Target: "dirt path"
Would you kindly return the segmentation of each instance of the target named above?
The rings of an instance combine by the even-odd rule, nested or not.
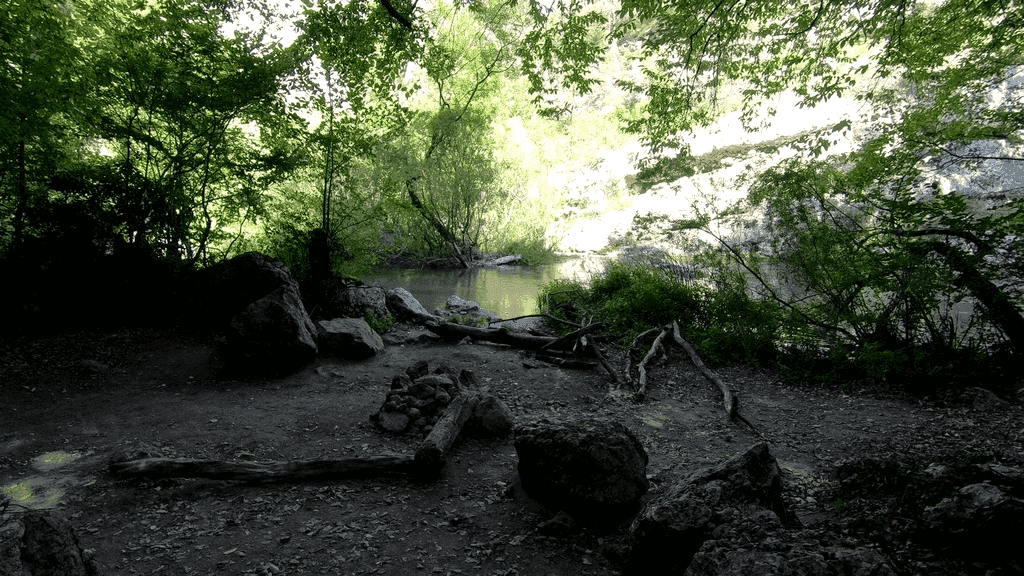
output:
[[[608,393],[605,374],[553,368],[502,346],[421,344],[389,347],[381,356],[360,363],[322,359],[290,378],[248,382],[220,379],[213,341],[164,332],[138,330],[109,335],[82,334],[54,339],[5,341],[0,449],[0,487],[31,505],[64,509],[107,575],[147,573],[178,574],[447,574],[524,575],[618,574],[604,552],[617,549],[625,530],[599,534],[583,530],[558,539],[540,533],[538,524],[554,515],[514,489],[516,457],[511,440],[464,440],[457,444],[440,480],[423,486],[404,479],[379,479],[296,485],[255,486],[204,480],[116,481],[104,472],[111,454],[127,449],[174,457],[265,460],[288,460],[415,450],[417,439],[384,435],[369,422],[393,376],[420,359],[475,371],[482,385],[506,401],[519,422],[556,414],[570,417],[591,414],[617,419],[637,432],[649,452],[653,494],[681,474],[722,461],[761,439],[746,427],[725,421],[718,393],[678,350],[650,372],[651,395],[643,405]],[[743,414],[757,427],[789,474],[791,500],[805,523],[819,522],[837,514],[825,472],[839,460],[870,454],[997,449],[1022,455],[1024,419],[1018,406],[932,402],[783,384],[774,374],[744,368],[723,369],[720,374],[741,394]]]

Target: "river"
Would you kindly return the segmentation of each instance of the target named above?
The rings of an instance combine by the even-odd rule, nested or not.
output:
[[[446,301],[452,294],[473,301],[504,318],[539,313],[537,297],[543,286],[557,279],[576,279],[585,280],[601,269],[607,257],[599,256],[572,256],[562,258],[555,263],[538,266],[503,266],[448,270],[406,269],[382,269],[364,276],[363,280],[389,289],[403,287],[415,296],[427,310],[444,307]]]

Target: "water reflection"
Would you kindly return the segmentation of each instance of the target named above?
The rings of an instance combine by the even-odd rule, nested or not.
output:
[[[365,281],[377,284],[387,289],[403,287],[415,296],[427,310],[443,307],[449,296],[454,295],[473,301],[505,318],[538,313],[537,296],[544,285],[554,280],[564,278],[576,278],[585,280],[601,269],[605,258],[598,256],[569,258],[553,264],[533,267],[508,266],[462,270],[440,270],[396,269],[382,270],[364,277]]]

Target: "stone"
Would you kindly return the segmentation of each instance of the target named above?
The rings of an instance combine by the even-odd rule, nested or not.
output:
[[[321,320],[317,322],[318,344],[321,350],[321,354],[353,360],[362,360],[373,356],[384,349],[384,343],[380,336],[362,318],[336,318],[331,320]]]
[[[226,340],[227,359],[230,366],[240,371],[250,373],[265,371],[277,373],[289,373],[313,361],[318,351],[315,327],[306,313],[296,287],[290,284],[279,288],[248,306],[231,320]]]
[[[827,531],[795,530],[784,530],[780,528],[777,516],[769,510],[754,507],[739,513],[740,518],[734,518],[716,531],[715,538],[705,541],[686,569],[685,576],[810,576],[860,575],[865,576],[895,576],[895,572],[881,553],[842,539]]]
[[[411,421],[408,415],[396,411],[395,412],[382,410],[378,414],[377,423],[386,431],[396,434],[401,434],[407,429]]]
[[[386,298],[386,302],[388,306],[399,319],[406,320],[410,320],[416,322],[421,322],[429,320],[436,320],[436,316],[430,314],[414,296],[404,288],[397,288],[388,292]]]
[[[408,368],[406,369],[405,373],[410,379],[415,380],[421,377],[426,376],[429,372],[429,366],[428,362],[424,360],[421,360],[416,362]]]
[[[192,279],[192,290],[197,300],[195,308],[202,320],[212,326],[221,327],[251,304],[284,286],[290,286],[299,294],[299,286],[287,266],[278,260],[257,252],[249,252],[218,263],[195,273]]]
[[[423,390],[430,389],[432,394],[439,389],[448,391],[454,387],[454,381],[449,377],[442,374],[430,374],[414,379],[414,385],[419,387]]]
[[[921,543],[930,547],[943,549],[948,553],[967,560],[982,561],[990,565],[1007,565],[1024,562],[1024,552],[1020,545],[1020,536],[1024,531],[1024,500],[1012,496],[1001,488],[988,482],[967,485],[952,496],[944,499],[934,506],[926,508],[922,516],[924,527],[920,536]]]
[[[326,291],[320,304],[323,309],[319,311],[319,315],[325,318],[365,318],[366,312],[371,312],[378,319],[384,319],[390,314],[386,301],[386,293],[382,287],[371,285],[364,285],[350,286],[340,285]]]
[[[23,513],[4,519],[0,525],[0,574],[14,576],[95,576],[98,572],[96,565],[83,549],[78,538],[70,524],[57,512],[50,510],[28,510]]]
[[[447,299],[445,307],[445,315],[450,316],[458,315],[475,319],[480,319],[490,321],[502,319],[497,314],[485,309],[478,303],[464,299],[456,295],[452,295]]]
[[[555,516],[538,524],[537,528],[539,532],[548,536],[559,537],[567,536],[575,530],[576,526],[575,521],[571,515],[564,511],[559,511]]]
[[[412,379],[408,375],[403,373],[395,376],[392,380],[391,386],[391,390],[397,390],[408,389],[412,384]]]
[[[671,485],[663,492],[648,502],[629,528],[632,549],[626,572],[635,574],[683,572],[704,542],[712,537],[713,530],[728,519],[723,517],[727,510],[755,506],[763,509],[776,518],[775,523],[796,523],[795,516],[789,511],[783,498],[782,473],[777,461],[769,452],[767,444],[763,442],[752,446],[741,454],[715,467],[699,471]]]
[[[646,475],[648,456],[635,434],[620,423],[591,418],[572,422],[541,421],[515,428],[515,446],[519,460],[518,471],[523,490],[533,498],[556,509],[564,509],[581,522],[597,525],[612,524],[635,512],[649,485]]]
[[[434,397],[435,401],[442,405],[448,405],[451,401],[451,397],[449,393],[442,389],[437,391]]]
[[[436,388],[425,381],[426,377],[415,380],[409,387],[407,392],[416,398],[420,399],[433,398],[436,394]]]
[[[479,401],[466,425],[472,432],[480,436],[504,437],[511,433],[514,427],[514,416],[507,405],[495,396],[487,394]]]

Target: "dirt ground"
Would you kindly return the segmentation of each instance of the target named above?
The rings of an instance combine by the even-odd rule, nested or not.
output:
[[[1024,416],[1017,398],[997,398],[979,393],[916,397],[848,387],[822,388],[784,381],[775,374],[746,367],[719,368],[719,373],[741,396],[741,411],[761,433],[726,420],[718,391],[694,368],[682,350],[674,349],[650,371],[650,396],[642,404],[610,392],[606,373],[555,368],[514,349],[499,345],[426,343],[391,345],[375,358],[360,362],[320,359],[297,374],[279,379],[243,381],[222,378],[213,337],[154,329],[127,329],[115,332],[0,340],[0,488],[26,506],[59,508],[67,515],[105,574],[324,574],[607,575],[620,573],[612,559],[625,537],[625,526],[602,534],[579,528],[564,536],[547,536],[537,526],[558,512],[541,507],[515,488],[516,455],[511,439],[458,441],[438,482],[423,485],[401,478],[262,485],[194,479],[116,480],[105,471],[112,454],[140,449],[162,456],[249,460],[297,460],[390,452],[414,453],[419,438],[383,434],[367,418],[379,408],[392,377],[420,359],[475,371],[481,384],[508,404],[519,423],[551,415],[596,415],[620,420],[639,435],[650,457],[651,496],[679,476],[725,460],[764,438],[787,474],[789,498],[805,525],[833,522],[840,515],[829,470],[843,459],[877,455],[988,454],[1014,464],[1024,460]]]

